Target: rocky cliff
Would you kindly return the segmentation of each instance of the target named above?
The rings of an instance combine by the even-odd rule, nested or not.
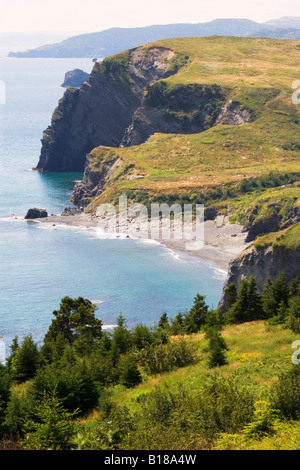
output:
[[[59,103],[53,114],[51,124],[43,133],[41,155],[36,169],[42,171],[83,171],[87,152],[100,145],[118,147],[122,141],[125,131],[131,123],[134,113],[141,103],[147,85],[172,73],[168,68],[169,62],[175,54],[172,50],[156,47],[146,49],[139,47],[96,64],[87,82],[79,89],[68,88]]]
[[[259,240],[255,243],[250,245],[235,258],[231,261],[226,281],[225,282],[222,296],[218,307],[224,310],[226,297],[225,291],[228,286],[233,283],[239,289],[241,282],[244,278],[248,279],[253,275],[256,279],[258,292],[261,294],[268,278],[275,280],[284,271],[286,279],[289,282],[296,278],[300,278],[299,265],[300,267],[300,239],[299,235],[300,229],[300,224],[298,223],[285,231],[277,233],[274,237],[275,241],[271,239],[270,243],[260,243]],[[292,245],[287,241],[293,239]]]
[[[40,158],[36,169],[42,171],[83,171],[87,154],[100,145],[112,147],[140,145],[155,133],[191,134],[205,131],[215,125],[240,125],[249,122],[250,117],[248,111],[240,108],[240,103],[233,103],[229,98],[232,89],[215,84],[180,84],[170,87],[163,79],[175,73],[188,62],[189,56],[182,57],[169,48],[149,46],[139,47],[111,57],[96,65],[88,79],[82,85],[80,89],[68,88],[54,111],[51,124],[43,134]]]
[[[61,86],[64,87],[71,87],[80,88],[83,83],[89,78],[89,74],[80,69],[76,69],[66,72],[65,76],[64,81]]]

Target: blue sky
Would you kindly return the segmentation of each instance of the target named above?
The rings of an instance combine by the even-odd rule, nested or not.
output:
[[[131,27],[182,22],[193,23],[203,22],[218,18],[246,18],[261,22],[284,16],[300,16],[300,0],[149,0],[52,0],[45,2],[38,0],[0,0],[0,32],[44,32],[53,31],[88,32],[99,31],[112,27]]]

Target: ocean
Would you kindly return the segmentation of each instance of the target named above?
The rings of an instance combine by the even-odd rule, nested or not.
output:
[[[5,104],[0,104],[0,336],[8,354],[12,339],[18,335],[20,343],[24,335],[30,335],[40,345],[53,318],[53,311],[59,308],[60,301],[64,296],[88,298],[98,305],[96,316],[101,319],[105,328],[111,328],[120,314],[125,316],[129,329],[140,323],[151,326],[157,323],[163,311],[173,318],[177,313],[189,310],[197,293],[206,294],[206,301],[211,308],[217,307],[226,274],[212,263],[174,253],[158,243],[131,239],[98,239],[96,231],[26,221],[22,219],[30,207],[41,207],[54,214],[61,213],[68,205],[74,183],[83,176],[78,173],[39,173],[31,170],[38,162],[42,134],[51,121],[51,115],[65,90],[61,87],[65,72],[78,68],[90,73],[93,64],[91,59],[21,59],[0,57],[0,82],[5,90]]]

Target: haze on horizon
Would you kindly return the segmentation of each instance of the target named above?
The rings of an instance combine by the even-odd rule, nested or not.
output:
[[[107,2],[96,0],[64,0],[53,0],[47,3],[34,0],[0,0],[0,33],[19,33],[54,32],[75,34],[95,32],[114,27],[139,27],[157,24],[186,23],[200,23],[222,18],[246,18],[260,23],[285,16],[300,16],[300,0],[247,0],[243,2],[235,0],[187,0],[183,2],[178,0],[126,0],[111,0]]]

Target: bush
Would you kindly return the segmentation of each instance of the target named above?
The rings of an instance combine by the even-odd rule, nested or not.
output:
[[[276,432],[276,428],[277,416],[278,412],[272,408],[268,402],[261,401],[256,404],[256,408],[254,412],[254,418],[250,423],[245,426],[244,433],[244,437],[246,440],[254,438],[261,438],[267,435],[271,435]]]
[[[119,380],[121,384],[129,388],[137,385],[141,383],[142,379],[141,375],[138,369],[136,360],[133,355],[130,354],[122,357],[119,367],[120,371],[120,378]]]
[[[38,352],[37,345],[33,341],[32,336],[26,336],[23,341],[21,347],[17,347],[10,361],[10,369],[13,380],[20,383],[25,381],[34,377],[37,371],[39,354]]]
[[[300,333],[300,297],[296,296],[292,297],[289,301],[288,307],[286,311],[286,323],[287,327],[291,329],[294,333]]]
[[[299,366],[294,365],[287,373],[281,375],[277,383],[272,387],[271,392],[271,396],[270,401],[273,408],[279,411],[280,415],[286,419],[300,420],[300,373]]]
[[[23,443],[26,450],[69,450],[71,447],[71,438],[74,437],[76,430],[76,426],[72,420],[77,413],[76,411],[69,413],[63,408],[61,403],[55,395],[44,394],[42,401],[37,407],[35,414],[35,418],[27,421],[25,425],[26,433],[26,437]]]
[[[247,278],[242,280],[237,296],[236,300],[230,309],[226,314],[227,321],[231,323],[240,323],[257,320],[265,318],[265,314],[262,305],[261,296],[257,292],[257,286],[255,278],[252,275],[249,281]]]
[[[199,392],[196,403],[194,405],[194,422],[208,435],[213,435],[220,432],[233,433],[239,431],[251,420],[254,410],[254,398],[251,392],[245,387],[241,385],[237,380],[231,379],[227,380],[216,375],[212,375]]]
[[[99,394],[97,385],[93,380],[92,373],[84,363],[67,361],[61,365],[55,364],[51,364],[40,370],[33,381],[31,392],[33,395],[34,399],[38,400],[42,398],[45,392],[52,393],[55,391],[57,397],[68,411],[72,412],[76,409],[80,409],[83,413],[90,410],[97,405]]]
[[[137,360],[147,373],[152,374],[170,371],[177,367],[183,367],[194,362],[195,356],[195,346],[182,339],[178,339],[166,344],[155,345],[151,345],[138,352],[137,356]]]
[[[208,312],[209,309],[205,302],[205,296],[197,294],[194,299],[194,303],[188,314],[185,315],[184,322],[185,326],[188,333],[198,332],[202,326],[206,323]]]
[[[206,336],[209,340],[209,364],[208,362],[209,368],[219,367],[228,363],[226,357],[225,352],[228,348],[224,339],[221,335],[217,328],[209,328],[206,332]]]

